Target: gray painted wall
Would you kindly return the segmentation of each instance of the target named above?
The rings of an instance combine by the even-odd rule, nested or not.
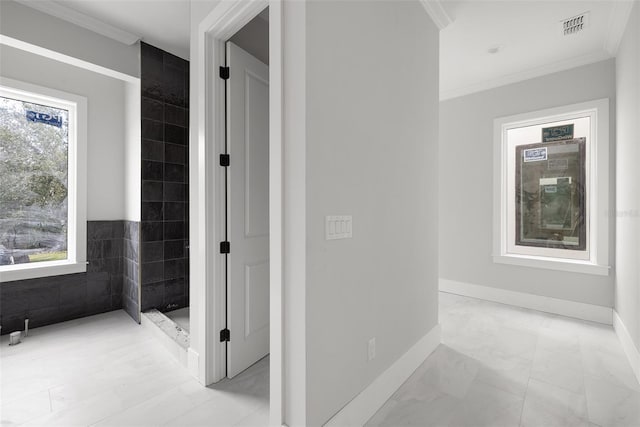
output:
[[[125,216],[125,175],[124,171],[125,153],[125,85],[122,81],[7,46],[1,44],[0,49],[1,76],[86,97],[88,118],[87,135],[87,220],[122,220]]]
[[[617,153],[616,170],[617,174],[616,207],[616,242],[617,264],[615,308],[635,343],[636,347],[640,349],[640,265],[638,258],[640,247],[640,195],[638,183],[640,182],[640,169],[637,165],[640,161],[640,30],[640,5],[636,2],[623,39],[616,61],[617,103]]]
[[[438,66],[439,32],[418,1],[395,2],[389,1],[364,2],[312,1],[306,7],[306,336],[306,426],[322,425],[438,324],[437,270]],[[325,215],[353,215],[353,239],[325,241]],[[376,337],[377,358],[367,362],[367,341]]]
[[[498,264],[492,263],[493,232],[493,122],[495,118],[603,98],[610,98],[610,143],[613,148],[615,107],[615,63],[613,59],[441,102],[440,117],[440,137],[439,264],[440,278],[609,307],[613,307],[613,271],[608,277]],[[613,264],[613,220],[610,235],[611,266]],[[610,194],[613,201],[613,180],[612,176]]]

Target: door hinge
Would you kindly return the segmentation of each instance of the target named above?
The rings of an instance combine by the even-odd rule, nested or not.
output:
[[[220,166],[228,167],[230,164],[230,155],[228,154],[220,154]]]
[[[229,254],[230,252],[230,242],[228,241],[222,241],[224,242],[220,242],[220,253],[223,254]]]
[[[226,328],[220,331],[220,342],[229,342],[230,340],[230,333],[229,329]]]
[[[219,70],[220,78],[225,80],[229,79],[230,73],[229,67],[226,67],[220,66]]]

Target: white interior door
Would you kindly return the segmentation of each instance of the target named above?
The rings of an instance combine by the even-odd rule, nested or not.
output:
[[[269,85],[268,66],[229,41],[227,47],[227,65],[230,71],[227,83],[227,148],[230,159],[227,187],[228,197],[227,216],[228,238],[231,250],[228,256],[227,297],[227,326],[230,332],[230,340],[227,344],[227,375],[230,379],[269,353]]]

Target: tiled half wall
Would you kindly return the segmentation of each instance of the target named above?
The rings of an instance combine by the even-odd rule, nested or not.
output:
[[[138,228],[140,223],[118,220],[114,221],[87,221],[87,272],[0,283],[0,321],[3,335],[24,328],[24,320],[28,317],[30,329],[50,324],[124,308],[133,319],[139,322],[139,275],[137,271],[137,257],[139,242]],[[129,264],[136,264],[135,268],[129,268]]]

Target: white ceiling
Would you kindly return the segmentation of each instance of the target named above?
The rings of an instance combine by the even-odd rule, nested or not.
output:
[[[441,99],[446,99],[594,62],[615,56],[615,52],[627,18],[630,3],[620,0],[598,1],[546,1],[542,0],[534,1],[517,0],[501,1],[469,0],[465,1],[443,0],[439,2],[451,23],[441,31],[440,54],[440,87]],[[588,27],[580,33],[563,36],[561,20],[590,11],[590,22]],[[499,51],[491,55],[488,50],[498,47]]]
[[[190,0],[58,0],[54,1],[46,0],[71,9],[138,36],[143,41],[185,59],[189,59],[190,19]]]
[[[442,100],[598,61],[614,56],[632,5],[632,0],[609,0],[593,1],[571,0],[420,0],[441,29],[440,54],[440,91]],[[190,3],[198,0],[16,0],[94,30],[129,43],[137,38],[186,59],[189,59]],[[590,24],[583,32],[570,36],[562,36],[561,20],[590,11]],[[492,54],[487,51],[497,47],[499,52]],[[70,19],[73,14],[64,12],[70,10],[78,16]]]

